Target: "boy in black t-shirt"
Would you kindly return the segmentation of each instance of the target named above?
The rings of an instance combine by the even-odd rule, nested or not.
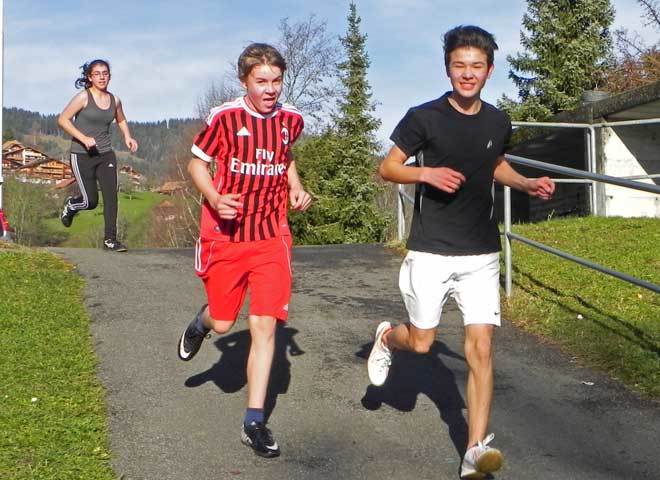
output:
[[[399,283],[410,321],[393,328],[388,321],[378,326],[368,365],[369,378],[375,386],[385,382],[391,361],[391,352],[396,349],[426,354],[434,341],[443,306],[450,295],[454,297],[462,313],[465,329],[465,355],[469,370],[467,385],[468,443],[461,467],[461,478],[482,478],[501,467],[503,454],[488,445],[495,436],[486,435],[493,391],[492,337],[495,326],[500,326],[499,289],[499,232],[493,216],[493,180],[542,199],[549,199],[554,191],[554,183],[547,177],[528,179],[515,172],[504,157],[511,135],[511,122],[507,115],[480,99],[480,92],[494,69],[493,58],[497,46],[491,34],[475,26],[458,26],[445,34],[444,43],[446,71],[453,90],[435,100],[410,109],[391,135],[394,145],[380,166],[380,173],[384,179],[403,184],[417,184],[412,224],[407,246],[409,250],[401,269]],[[418,156],[419,167],[405,165],[407,157]]]

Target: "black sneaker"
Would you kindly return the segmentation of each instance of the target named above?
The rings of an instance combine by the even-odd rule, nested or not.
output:
[[[280,456],[280,450],[277,442],[273,440],[272,432],[266,427],[264,423],[258,422],[252,422],[249,426],[243,425],[242,427],[241,438],[242,443],[252,448],[257,455],[266,458],[272,458]]]
[[[104,250],[108,250],[118,252],[125,252],[128,250],[127,249],[122,243],[117,240],[110,239],[106,239],[105,241],[104,239],[103,246]]]
[[[77,212],[77,211],[70,209],[70,201],[74,197],[70,196],[66,198],[64,203],[62,212],[60,218],[63,225],[67,228],[71,226],[73,219]]]
[[[207,306],[206,303],[200,310],[194,319],[189,324],[181,336],[178,348],[178,355],[181,360],[188,361],[192,359],[198,352],[204,339],[210,331],[210,329],[205,329],[205,332],[199,332],[195,325],[198,317],[203,313]]]

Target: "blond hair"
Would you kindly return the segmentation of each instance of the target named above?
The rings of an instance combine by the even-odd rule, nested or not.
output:
[[[283,74],[286,69],[286,62],[278,50],[270,45],[263,43],[252,43],[242,52],[238,59],[238,76],[240,81],[245,81],[255,66],[260,65],[269,65],[279,67]]]

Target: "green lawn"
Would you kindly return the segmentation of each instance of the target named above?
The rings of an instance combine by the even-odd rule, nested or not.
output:
[[[131,248],[139,248],[147,245],[148,230],[151,219],[151,212],[154,207],[168,197],[153,192],[138,192],[130,195],[123,193],[119,193],[119,212],[118,216],[119,238]],[[104,224],[103,215],[103,203],[100,199],[99,204],[95,210],[78,212],[71,227],[67,229],[61,225],[59,219],[51,219],[47,221],[48,228],[59,234],[63,233],[67,235],[67,239],[59,245],[65,247],[100,247],[103,239]]]
[[[83,306],[82,296],[83,282],[62,259],[46,252],[19,247],[8,247],[0,242],[0,321],[2,325],[0,348],[3,357],[0,368],[0,478],[15,479],[114,479],[109,460],[108,437],[104,393],[96,377],[96,360],[91,346],[88,316]]]
[[[505,317],[524,329],[547,338],[561,346],[584,363],[603,370],[638,391],[650,397],[660,397],[660,295],[538,250],[513,241],[514,288],[512,299],[504,302],[503,310]],[[545,244],[656,284],[660,284],[660,219],[631,219],[588,217],[553,220],[536,224],[513,226],[514,232]]]

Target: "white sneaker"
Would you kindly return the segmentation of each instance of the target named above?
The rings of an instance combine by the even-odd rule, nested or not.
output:
[[[481,479],[485,478],[487,474],[498,470],[502,467],[503,460],[502,452],[487,445],[494,439],[494,434],[490,433],[483,441],[478,442],[478,444],[468,449],[464,457],[461,468],[461,478],[470,479]]]
[[[375,335],[374,344],[368,359],[368,373],[370,381],[374,386],[380,386],[385,383],[391,363],[392,353],[382,342],[383,333],[391,329],[391,325],[388,321],[383,321],[377,327]]]

